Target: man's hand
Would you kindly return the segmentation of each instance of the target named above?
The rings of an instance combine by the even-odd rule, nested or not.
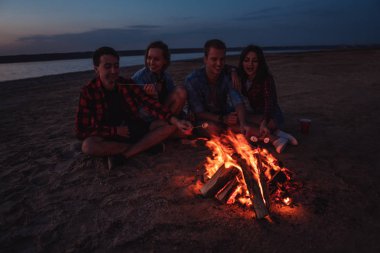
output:
[[[178,120],[177,127],[179,129],[186,135],[190,135],[192,134],[193,126],[191,123],[191,122],[184,120]]]
[[[180,120],[174,117],[173,116],[170,120],[173,125],[174,125],[182,132],[186,135],[190,135],[192,134],[193,126],[191,123],[191,122],[184,120]]]
[[[116,128],[116,131],[117,135],[128,138],[130,137],[130,132],[128,126],[120,126]]]

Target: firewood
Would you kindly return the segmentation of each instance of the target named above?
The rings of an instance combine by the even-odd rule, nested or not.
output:
[[[231,180],[226,184],[224,188],[217,193],[215,197],[220,201],[220,202],[225,203],[228,201],[231,196],[235,191],[239,184],[237,177],[235,177],[235,178]]]
[[[286,182],[287,180],[286,174],[282,171],[277,171],[273,176],[271,180],[268,183],[268,187],[270,191],[271,195],[273,193],[277,190],[278,186],[278,184],[282,184]]]
[[[264,200],[259,187],[258,182],[255,181],[255,177],[253,172],[251,168],[247,165],[246,161],[239,156],[237,159],[238,164],[240,165],[243,172],[243,176],[247,186],[253,206],[256,216],[256,218],[260,219],[265,217],[265,216],[269,215],[269,212],[267,206],[269,202],[269,198],[267,198],[264,202]],[[266,186],[265,180],[259,179],[264,189],[265,184]],[[265,189],[264,191],[264,198],[265,196]],[[264,181],[264,185],[263,186],[263,181]]]
[[[201,190],[200,190],[203,196],[208,197],[212,197],[220,190],[231,180],[239,173],[238,169],[234,167],[225,168],[223,164],[211,178],[210,180],[205,183]]]
[[[262,161],[260,153],[255,154],[255,155],[257,159],[257,164],[259,171],[259,177],[260,183],[262,186],[264,198],[266,201],[266,207],[269,211],[270,205],[270,200],[268,186],[264,171],[262,164]]]

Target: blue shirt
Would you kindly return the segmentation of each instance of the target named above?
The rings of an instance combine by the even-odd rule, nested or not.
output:
[[[140,84],[155,84],[155,86],[158,82],[162,82],[162,84],[166,86],[162,88],[162,92],[164,92],[167,94],[159,94],[159,97],[163,99],[162,100],[165,100],[170,93],[174,90],[175,86],[175,85],[171,77],[167,72],[163,72],[160,76],[150,71],[149,68],[145,67],[136,72],[132,77],[135,83]],[[160,102],[162,103],[163,102],[160,98]]]
[[[191,109],[194,113],[207,112],[224,115],[236,110],[235,107],[239,104],[243,103],[242,97],[239,92],[232,88],[232,84],[231,77],[224,72],[220,75],[216,86],[210,85],[207,78],[206,71],[205,67],[194,71],[186,77],[185,83],[186,89],[188,93],[188,101],[190,105]]]

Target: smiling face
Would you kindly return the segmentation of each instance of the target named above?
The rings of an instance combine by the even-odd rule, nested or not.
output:
[[[221,73],[224,67],[225,63],[225,50],[223,49],[219,49],[211,47],[208,52],[207,56],[204,57],[204,61],[206,69],[206,72],[209,78],[214,79],[218,77]]]
[[[99,77],[104,87],[109,90],[113,89],[117,79],[118,79],[119,75],[119,62],[118,58],[112,55],[102,55],[99,62],[99,66],[95,66],[95,71],[96,73]]]
[[[163,72],[167,63],[163,53],[162,49],[158,48],[150,48],[148,51],[146,59],[146,65],[149,69],[150,71],[154,73],[159,74]]]
[[[259,61],[256,53],[252,51],[251,51],[247,53],[242,63],[243,69],[247,75],[248,79],[252,80],[256,75],[259,65]]]

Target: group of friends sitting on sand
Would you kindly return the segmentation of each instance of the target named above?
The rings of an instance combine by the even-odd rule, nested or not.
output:
[[[93,61],[95,76],[89,83],[81,88],[79,103],[76,116],[76,135],[82,141],[82,150],[85,154],[108,157],[109,170],[121,164],[127,159],[143,151],[154,153],[162,152],[165,147],[163,141],[170,137],[185,138],[189,136],[198,136],[209,137],[220,134],[228,129],[244,134],[247,138],[251,136],[268,137],[277,152],[281,154],[288,143],[298,145],[297,140],[291,135],[281,130],[284,122],[283,114],[278,104],[275,83],[267,64],[262,49],[254,45],[247,46],[241,53],[238,66],[225,65],[227,47],[224,42],[218,39],[207,40],[204,46],[204,66],[195,70],[186,77],[184,84],[175,84],[167,70],[170,63],[170,52],[167,45],[161,41],[155,41],[148,45],[145,54],[145,66],[130,77],[120,77],[119,54],[111,47],[100,47],[93,53]]]

